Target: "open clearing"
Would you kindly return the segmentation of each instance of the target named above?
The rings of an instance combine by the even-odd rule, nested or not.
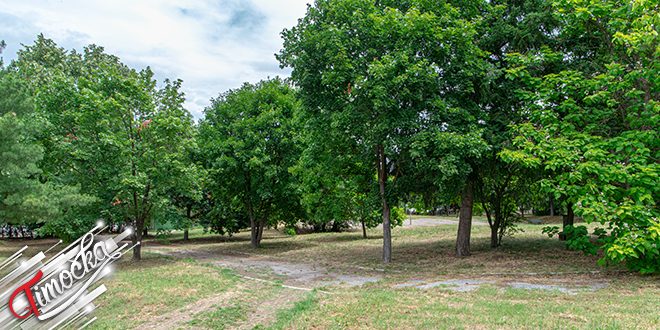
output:
[[[98,319],[91,328],[98,329],[446,329],[655,329],[660,327],[658,276],[645,276],[628,273],[622,265],[611,267],[599,266],[596,261],[602,256],[585,256],[581,253],[566,250],[564,243],[541,234],[542,225],[521,225],[525,232],[505,240],[499,249],[489,248],[489,226],[474,226],[471,240],[473,256],[458,260],[452,255],[457,225],[445,224],[435,226],[423,225],[393,229],[393,262],[385,266],[380,262],[382,247],[381,233],[376,229],[368,231],[369,239],[363,239],[361,231],[287,236],[275,230],[265,230],[261,249],[251,250],[248,231],[230,237],[203,233],[201,229],[191,230],[189,241],[182,241],[182,233],[175,233],[166,239],[153,237],[147,241],[143,261],[133,262],[128,253],[117,265],[118,270],[113,277],[104,281],[109,291],[99,298]],[[4,240],[0,250],[4,258],[23,245],[31,245],[28,254],[47,250],[56,240],[15,240]]]

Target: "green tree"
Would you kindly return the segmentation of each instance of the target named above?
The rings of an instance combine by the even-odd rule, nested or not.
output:
[[[580,47],[560,49],[559,53],[546,49],[534,53],[518,55],[514,59],[520,67],[510,70],[511,77],[526,81],[530,87],[523,95],[528,100],[529,122],[517,126],[519,135],[517,143],[521,150],[504,153],[508,160],[559,172],[555,176],[542,180],[542,186],[558,200],[562,197],[576,206],[575,214],[584,216],[587,222],[595,221],[610,225],[606,235],[601,228],[595,233],[600,237],[606,256],[602,261],[620,262],[625,261],[630,268],[644,273],[660,271],[660,252],[657,247],[660,242],[659,206],[660,112],[660,62],[657,48],[660,18],[657,5],[647,1],[605,1],[561,0],[554,3],[557,18],[562,22],[557,36],[567,44],[582,44]],[[568,228],[571,247],[595,253],[596,249],[583,230]]]
[[[43,157],[44,151],[43,147],[37,138],[45,125],[44,120],[36,115],[34,102],[25,86],[26,82],[19,79],[16,73],[2,67],[0,62],[0,219],[4,223],[23,225],[32,224],[42,224],[57,221],[61,219],[74,208],[89,205],[94,199],[90,196],[79,194],[79,187],[59,184],[57,179],[43,175],[43,171],[39,168],[39,164]],[[4,42],[0,42],[0,54],[3,47]]]
[[[295,165],[300,154],[300,150],[294,140],[293,118],[299,103],[296,98],[296,92],[289,84],[278,78],[251,84],[247,83],[238,89],[225,92],[212,101],[212,105],[205,110],[205,119],[200,122],[200,142],[212,182],[211,189],[213,196],[217,201],[212,216],[223,222],[230,220],[232,229],[237,230],[247,223],[251,229],[251,240],[252,248],[259,248],[264,227],[271,221],[297,222],[301,215],[300,201],[297,192],[298,182],[289,169]]]
[[[38,111],[49,122],[42,139],[46,150],[43,167],[64,182],[81,184],[83,192],[96,196],[99,202],[78,215],[90,219],[102,217],[113,222],[123,222],[135,229],[132,239],[134,244],[133,259],[141,259],[139,244],[146,221],[167,217],[167,213],[172,211],[166,192],[178,180],[176,167],[184,165],[182,149],[192,126],[192,117],[182,106],[185,97],[180,91],[181,81],[166,81],[162,89],[157,88],[151,70],[147,68],[139,72],[126,66],[115,56],[104,53],[103,48],[93,45],[86,47],[83,54],[58,48],[54,42],[40,35],[34,45],[25,47],[14,66],[22,76],[29,80],[35,93]]]
[[[477,45],[489,55],[483,59],[490,65],[492,72],[483,78],[488,79],[484,85],[485,92],[480,95],[479,103],[484,112],[484,129],[483,138],[490,146],[489,152],[484,154],[477,170],[479,179],[477,189],[487,215],[491,229],[491,247],[498,247],[505,232],[514,225],[515,213],[518,206],[517,200],[521,199],[523,193],[535,178],[535,172],[525,170],[520,164],[504,162],[498,155],[503,149],[511,149],[513,136],[511,125],[521,123],[526,117],[525,107],[528,100],[519,97],[511,92],[523,87],[524,83],[519,80],[506,79],[506,71],[512,67],[507,58],[509,54],[539,50],[544,47],[556,48],[559,42],[553,32],[559,27],[559,21],[555,16],[550,2],[546,0],[495,0],[483,4],[486,13],[477,28],[479,36]]]
[[[278,56],[281,64],[293,68],[292,78],[300,88],[307,128],[318,132],[318,139],[326,145],[323,151],[338,157],[353,157],[352,161],[375,173],[382,207],[383,241],[383,263],[391,262],[391,223],[390,210],[407,191],[406,178],[413,166],[409,148],[420,132],[437,129],[436,123],[449,107],[442,99],[442,87],[458,76],[458,64],[472,61],[464,52],[471,47],[472,25],[460,19],[457,13],[449,4],[420,1],[400,2],[347,1],[343,0],[317,0],[293,29],[283,31],[284,49]]]

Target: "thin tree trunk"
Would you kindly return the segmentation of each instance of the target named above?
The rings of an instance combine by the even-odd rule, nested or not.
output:
[[[387,263],[391,262],[391,230],[390,207],[385,198],[385,185],[387,181],[387,161],[383,146],[380,145],[376,147],[378,162],[377,160],[378,169],[379,191],[380,192],[383,210],[383,251],[382,262]]]
[[[367,239],[366,229],[365,222],[363,218],[361,221],[363,234],[363,238]]]
[[[269,208],[266,208],[264,216],[260,219],[259,224],[257,242],[257,246],[259,246],[262,239],[263,234],[263,230],[265,226],[266,221],[269,214]]]
[[[191,219],[192,205],[188,205],[186,208],[186,215],[187,219]],[[186,229],[185,228],[183,237],[184,241],[190,240],[189,239],[189,229]]]
[[[464,257],[470,255],[470,240],[472,216],[473,204],[473,184],[472,180],[468,180],[462,194],[458,228],[456,246],[456,257]]]
[[[500,228],[501,222],[501,211],[498,206],[494,206],[494,212],[495,220],[492,226],[491,227],[491,248],[495,248],[499,246],[501,241],[499,237],[498,232]]]
[[[134,245],[133,250],[133,260],[141,260],[142,235],[144,227],[144,219],[139,219],[135,221],[136,228],[134,228],[134,233],[131,237],[132,243]],[[139,242],[141,244],[136,244]]]
[[[573,206],[573,202],[568,202],[567,205],[567,225],[569,225],[573,226],[574,224],[574,215]]]
[[[551,194],[549,199],[550,209],[550,216],[554,217],[553,216],[555,215],[554,208],[553,196]]]
[[[259,242],[257,241],[258,235],[257,224],[256,220],[254,216],[254,211],[252,205],[250,201],[248,201],[248,208],[251,226],[251,249],[255,249],[259,248]]]
[[[391,225],[390,212],[390,208],[384,197],[381,197],[383,206],[383,253],[382,262],[387,263],[391,262]]]

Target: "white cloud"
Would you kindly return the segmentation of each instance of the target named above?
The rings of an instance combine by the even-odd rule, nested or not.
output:
[[[0,0],[0,38],[5,40],[9,46],[2,55],[6,63],[14,57],[21,44],[30,45],[39,33],[54,40],[60,47],[81,51],[84,46],[92,43],[105,47],[106,52],[116,55],[129,66],[138,69],[150,66],[160,82],[165,78],[184,80],[183,89],[187,97],[186,107],[198,118],[202,116],[202,109],[209,104],[209,99],[231,88],[238,88],[245,82],[256,82],[276,75],[288,76],[289,70],[281,70],[274,56],[283,46],[279,33],[284,29],[293,27],[306,11],[306,3],[313,0],[286,0],[280,1],[258,0],[220,0],[216,1],[188,0],[169,0],[131,1],[127,0],[97,1]]]

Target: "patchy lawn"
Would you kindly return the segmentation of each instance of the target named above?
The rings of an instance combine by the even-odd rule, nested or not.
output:
[[[378,229],[368,230],[369,239],[363,239],[361,231],[290,236],[272,229],[265,231],[261,249],[250,249],[249,232],[241,232],[231,237],[205,233],[200,229],[191,230],[189,241],[182,241],[182,232],[176,232],[165,239],[152,237],[147,241],[173,249],[220,255],[229,254],[295,264],[314,265],[341,274],[368,272],[382,274],[382,280],[354,287],[329,285],[311,293],[283,286],[260,270],[251,272],[249,268],[240,273],[197,260],[172,258],[143,251],[143,261],[133,262],[129,253],[116,264],[117,271],[112,278],[102,280],[109,289],[98,300],[97,320],[89,329],[125,329],[136,328],[167,329],[492,329],[660,329],[657,308],[660,304],[660,286],[656,275],[643,276],[627,272],[623,266],[599,266],[597,261],[600,257],[566,250],[565,243],[541,234],[542,225],[522,224],[524,232],[504,239],[502,247],[491,249],[488,226],[474,226],[472,233],[472,256],[460,260],[453,257],[456,225],[399,228],[393,229],[393,261],[387,265],[381,264],[382,234]],[[0,256],[5,258],[24,245],[30,245],[27,256],[49,249],[57,240],[6,240],[0,240]],[[516,289],[511,283],[525,283],[532,287],[554,287],[560,285],[588,288],[590,283],[606,283],[592,291],[572,291]],[[471,291],[457,292],[454,284],[429,285],[450,280],[476,280],[484,282]],[[246,274],[255,278],[272,279],[266,282],[245,278]],[[384,269],[368,271],[358,267]],[[404,288],[404,283],[416,283]]]

